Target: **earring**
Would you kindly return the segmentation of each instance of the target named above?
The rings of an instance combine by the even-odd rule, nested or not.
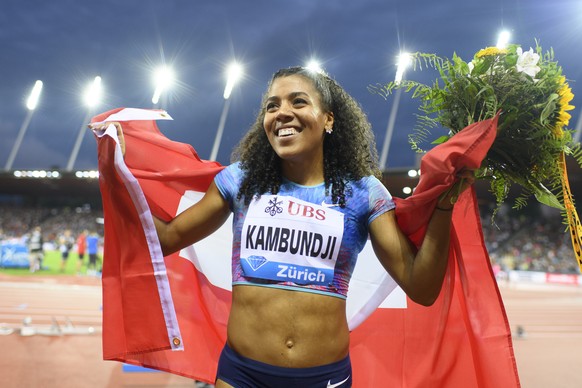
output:
[[[327,134],[332,134],[333,130],[333,128],[326,128],[325,131]]]

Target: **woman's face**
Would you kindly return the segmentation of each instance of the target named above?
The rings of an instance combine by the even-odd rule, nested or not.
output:
[[[269,91],[265,107],[266,111],[263,123],[265,131],[271,145],[280,158],[284,161],[289,161],[321,163],[323,159],[323,141],[326,129],[331,129],[333,125],[333,113],[324,111],[322,107],[320,95],[311,80],[299,75],[292,75],[275,79]]]

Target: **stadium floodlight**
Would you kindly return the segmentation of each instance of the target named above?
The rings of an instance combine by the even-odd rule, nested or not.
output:
[[[226,101],[230,97],[232,90],[235,85],[240,79],[242,77],[243,71],[242,66],[235,62],[228,67],[227,72],[227,82],[224,90],[223,97]]]
[[[20,147],[24,136],[27,130],[32,118],[33,113],[37,106],[43,86],[43,82],[41,80],[37,80],[34,85],[32,90],[27,100],[26,105],[28,109],[28,112],[20,128],[14,145],[11,151],[4,167],[4,170],[9,171],[12,167],[15,158],[18,151]]]
[[[152,104],[158,104],[160,98],[162,93],[168,89],[173,84],[174,80],[174,73],[172,69],[166,66],[161,66],[155,71],[154,76],[155,90],[152,99]]]
[[[398,57],[397,65],[397,69],[394,82],[397,84],[400,84],[403,78],[405,70],[411,65],[412,61],[411,56],[409,53],[403,52]]]
[[[230,104],[230,96],[234,87],[242,77],[243,73],[243,69],[241,65],[235,62],[233,62],[227,69],[227,80],[223,95],[224,103],[218,127],[209,160],[214,161],[216,160],[228,113]]]
[[[79,129],[76,141],[73,148],[66,167],[66,171],[72,171],[74,165],[84,137],[88,132],[86,128],[93,113],[93,108],[97,106],[101,101],[102,92],[101,77],[96,75],[91,85],[88,86],[84,94],[84,101],[88,108],[87,112]]]
[[[309,61],[305,67],[307,69],[312,72],[316,73],[320,73],[323,72],[323,68],[321,67],[320,62],[314,59],[313,59]]]
[[[26,105],[29,110],[34,110],[36,107],[38,103],[43,86],[43,82],[41,80],[37,80],[27,101]]]
[[[93,108],[100,102],[102,94],[101,80],[101,76],[96,76],[91,84],[87,88],[84,95],[84,100],[86,104],[89,108]]]
[[[386,167],[387,158],[392,136],[399,104],[402,92],[402,88],[397,88],[396,92],[395,92],[388,123],[385,137],[379,163],[382,170]],[[398,57],[397,64],[397,68],[394,81],[395,84],[399,85],[402,81],[406,69],[411,65],[412,61],[411,54],[402,51]]]
[[[510,32],[506,30],[503,30],[499,33],[497,42],[496,47],[500,49],[504,49],[507,47],[511,35]]]

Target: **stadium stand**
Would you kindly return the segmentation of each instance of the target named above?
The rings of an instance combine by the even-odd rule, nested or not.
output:
[[[0,240],[20,239],[28,235],[35,226],[41,226],[45,241],[52,242],[65,229],[71,229],[75,236],[85,230],[93,230],[103,237],[103,218],[98,179],[84,178],[79,173],[63,173],[56,179],[43,179],[28,177],[16,178],[13,173],[0,173]],[[511,208],[511,199],[491,218],[495,204],[485,182],[477,182],[476,187],[481,213],[484,238],[493,264],[506,273],[510,271],[533,271],[562,274],[580,274],[573,254],[570,240],[559,211],[540,205],[533,199],[525,209],[517,210]],[[409,177],[406,170],[393,170],[385,175],[384,182],[393,195],[399,196],[405,186],[414,187],[418,179]],[[579,173],[569,179],[575,196],[577,192],[582,193]]]

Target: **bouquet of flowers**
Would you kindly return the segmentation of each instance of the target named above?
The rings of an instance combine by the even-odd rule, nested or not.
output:
[[[540,203],[560,209],[569,227],[578,264],[582,271],[582,228],[569,187],[565,159],[569,154],[582,166],[582,150],[580,144],[572,141],[572,131],[567,128],[571,117],[568,112],[574,108],[570,103],[574,96],[561,68],[555,60],[553,50],[544,52],[536,41],[536,48],[525,51],[518,45],[510,45],[506,48],[489,47],[478,51],[470,62],[465,62],[455,54],[450,59],[427,53],[416,53],[411,55],[413,68],[427,67],[436,69],[439,75],[432,85],[408,80],[380,85],[370,86],[370,90],[386,97],[396,89],[404,89],[421,102],[417,124],[409,138],[412,148],[423,153],[422,144],[430,141],[431,129],[443,128],[448,132],[432,140],[432,144],[443,143],[470,124],[499,115],[496,138],[476,175],[477,178],[487,179],[498,204],[492,218],[507,198],[511,187],[516,184],[521,190],[515,200],[514,208],[523,208],[532,194]]]
[[[428,143],[432,128],[445,128],[447,133],[435,139],[431,144],[440,144],[470,124],[499,115],[496,139],[481,167],[476,173],[478,178],[491,180],[491,191],[495,196],[498,206],[506,200],[511,186],[517,184],[521,189],[513,207],[522,208],[532,194],[540,202],[565,211],[563,180],[565,172],[564,155],[572,155],[582,166],[582,151],[579,143],[573,144],[571,131],[567,129],[571,115],[567,112],[574,108],[570,103],[574,96],[561,68],[554,59],[554,51],[543,52],[538,43],[535,48],[525,52],[519,45],[511,45],[504,49],[491,47],[478,51],[470,62],[466,62],[456,55],[449,59],[426,53],[417,53],[410,55],[414,68],[432,67],[438,71],[439,77],[430,85],[408,80],[380,85],[370,86],[371,90],[386,97],[398,88],[403,88],[421,102],[418,123],[409,138],[412,148],[422,153],[422,143]]]

